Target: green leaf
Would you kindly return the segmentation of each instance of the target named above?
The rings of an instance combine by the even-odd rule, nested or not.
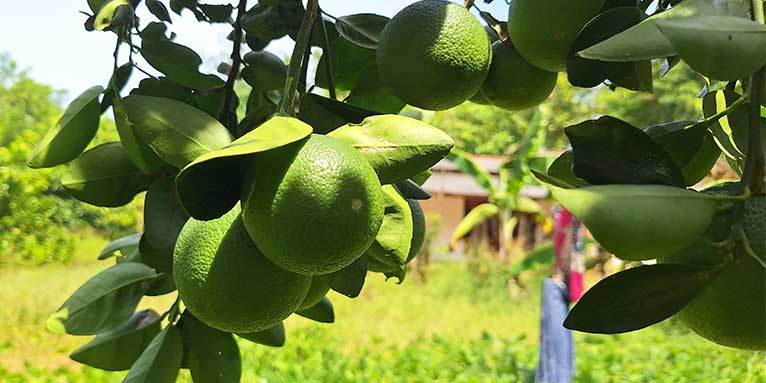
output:
[[[161,1],[157,0],[146,0],[147,7],[152,14],[160,20],[167,22],[172,23],[169,13],[165,5]]]
[[[283,322],[280,323],[268,329],[257,332],[236,334],[237,336],[259,344],[274,347],[282,347],[285,342],[285,330]]]
[[[174,326],[168,326],[155,337],[143,353],[130,369],[130,371],[121,383],[174,383],[180,370],[183,353],[183,340],[180,330]]]
[[[524,271],[532,270],[540,266],[555,264],[555,249],[553,244],[549,243],[537,247],[534,249],[526,253],[522,258],[517,260],[510,264],[507,271],[509,278],[515,278]]]
[[[61,181],[63,186],[69,194],[82,201],[96,206],[113,207],[121,206],[130,202],[136,194],[147,189],[151,180],[139,170],[130,160],[119,142],[112,142],[97,146],[85,152],[72,163]]]
[[[751,3],[747,0],[731,0],[727,1],[707,0],[684,0],[667,11],[659,13],[624,31],[606,40],[579,52],[580,57],[598,60],[624,62],[670,57],[677,54],[676,50],[657,27],[657,22],[661,20],[671,21],[703,15],[747,17]]]
[[[214,75],[200,73],[199,70],[202,60],[196,52],[185,46],[173,42],[165,36],[166,26],[162,23],[152,22],[140,33],[142,40],[140,51],[144,59],[153,67],[178,84],[186,87],[198,89],[210,89],[224,86],[224,81]]]
[[[113,105],[114,99],[119,96],[120,91],[125,87],[131,76],[134,68],[131,63],[126,63],[117,68],[113,74],[102,98],[100,105],[101,113],[104,113],[109,107]]]
[[[717,203],[716,198],[709,195],[680,188],[658,185],[607,185],[569,189],[551,188],[554,198],[588,227],[593,236],[608,251],[625,260],[642,260],[666,257],[689,245],[702,235],[715,214]]]
[[[364,285],[366,275],[368,267],[368,258],[365,253],[350,265],[338,271],[331,274],[326,277],[328,285],[335,291],[350,298],[354,298],[358,297]]]
[[[381,32],[388,22],[389,18],[380,15],[372,14],[356,14],[337,18],[335,26],[339,34],[353,43],[361,47],[371,49],[376,49]]]
[[[331,132],[328,136],[344,141],[352,145],[368,160],[375,170],[382,184],[401,181],[428,169],[446,156],[454,144],[453,140],[444,132],[428,124],[418,120],[398,115],[369,116],[360,124],[351,124],[345,125]]]
[[[490,195],[495,193],[495,182],[492,177],[480,164],[473,160],[470,154],[457,149],[452,149],[447,157],[460,171],[473,177],[475,182],[487,191]]]
[[[231,14],[234,8],[233,8],[232,4],[198,4],[199,8],[206,16],[208,21],[216,23],[221,23],[228,22],[231,18]]]
[[[122,101],[119,97],[115,97],[113,101],[113,110],[115,123],[123,148],[133,164],[145,174],[156,174],[165,171],[169,171],[173,168],[166,163],[143,141],[138,136],[125,111]]]
[[[253,155],[303,140],[311,134],[311,127],[297,119],[286,117],[274,117],[262,125],[219,150],[209,152],[199,157],[181,171],[176,179],[179,195],[184,208],[192,217],[203,220],[213,219],[219,217],[231,209],[239,201],[245,175],[250,166]]]
[[[744,162],[744,151],[738,147],[738,143],[743,141],[734,137],[741,137],[744,132],[742,128],[748,129],[745,125],[749,126],[747,112],[743,115],[739,109],[713,123],[709,126],[710,131],[713,135],[718,146],[726,156],[735,171],[740,172]],[[705,117],[708,118],[718,113],[723,111],[740,96],[733,92],[729,91],[719,91],[706,94],[703,99],[703,112]]]
[[[403,269],[407,261],[413,235],[413,218],[411,209],[408,203],[396,190],[392,185],[384,185],[382,189],[386,202],[383,221],[374,241],[367,251],[369,258],[369,270],[376,272],[384,272],[399,269]]]
[[[610,116],[604,116],[596,120],[589,120],[566,128],[565,132],[572,145],[573,157],[573,172],[579,177],[592,184],[661,184],[679,186],[686,186],[681,171],[669,154],[647,134],[639,129],[623,121]]]
[[[702,180],[709,172],[715,164],[721,153],[716,145],[712,135],[708,130],[708,122],[692,123],[684,126],[676,125],[668,128],[666,132],[651,134],[651,130],[646,130],[671,156],[682,171],[686,186],[691,186]]]
[[[409,199],[422,200],[426,200],[431,198],[431,194],[420,186],[420,185],[410,179],[406,179],[406,180],[394,183],[394,185],[398,192],[404,197]]]
[[[71,359],[80,363],[103,370],[114,371],[128,370],[140,356],[152,340],[161,330],[161,318],[154,310],[145,310],[136,313],[125,323],[114,330],[99,334],[87,343],[70,354]]]
[[[136,249],[138,248],[139,242],[143,234],[141,233],[137,233],[122,237],[111,242],[103,248],[98,257],[99,260],[107,259],[114,255],[118,251],[124,254],[125,252],[130,251],[135,248]]]
[[[652,69],[651,60],[642,60],[642,61],[619,63],[609,75],[607,79],[612,86],[618,86],[627,89],[637,91],[644,91],[651,92],[653,88]]]
[[[200,110],[178,101],[165,98],[132,95],[122,100],[128,117],[140,139],[152,148],[162,160],[175,167],[182,168],[203,154],[217,150],[231,143],[231,136],[228,130],[216,120]]]
[[[473,208],[461,221],[455,229],[452,235],[450,244],[453,248],[457,246],[457,242],[462,238],[469,234],[471,230],[493,217],[498,215],[499,211],[499,207],[497,205],[490,203],[483,203]]]
[[[126,322],[132,315],[144,292],[159,275],[152,269],[145,265],[137,263],[119,263],[97,274],[78,289],[47,321],[47,328],[54,332],[63,332],[73,335],[92,335],[112,330]]]
[[[352,105],[320,96],[315,94],[309,93],[302,97],[298,118],[313,127],[315,133],[322,134],[326,134],[345,124],[354,123],[360,123],[367,117],[380,114],[380,113],[371,111]]]
[[[96,13],[106,4],[111,0],[87,0],[89,7],[90,8],[92,12]]]
[[[194,383],[225,383],[229,382],[236,383],[240,382],[242,370],[240,354],[237,344],[232,334],[209,327],[185,311],[182,318],[184,338],[188,340],[188,349],[187,362]]]
[[[334,323],[334,312],[332,304],[327,297],[323,297],[318,303],[311,307],[303,310],[296,311],[296,314],[315,321],[323,323]]]
[[[131,90],[130,94],[133,95],[159,97],[173,99],[195,107],[196,105],[194,95],[190,89],[180,86],[166,77],[161,77],[155,78],[146,78],[141,80],[138,87]]]
[[[613,334],[634,331],[663,321],[676,313],[703,291],[713,278],[714,274],[709,270],[696,267],[673,264],[660,264],[648,266],[642,266],[626,270],[605,278],[589,290],[572,309],[563,325],[569,329],[592,333]]]
[[[259,39],[267,42],[285,35],[288,33],[289,29],[285,19],[280,13],[278,7],[266,4],[259,3],[246,12],[241,21],[242,27],[248,34],[256,37]]]
[[[100,85],[88,89],[71,102],[55,127],[49,131],[31,152],[27,161],[28,166],[32,168],[45,168],[67,163],[73,160],[82,153],[94,137],[99,126],[100,109],[98,97],[104,90]]]
[[[704,75],[718,80],[735,81],[746,77],[752,74],[766,63],[766,26],[740,17],[720,16],[700,16],[691,18],[672,20],[657,20],[657,26],[685,62],[693,69]]]
[[[242,77],[254,90],[263,91],[283,89],[287,76],[287,68],[282,60],[272,53],[265,51],[251,51],[246,54],[243,59],[246,66],[242,71]]]
[[[433,173],[431,169],[428,169],[411,177],[410,180],[411,180],[415,183],[420,186],[423,186],[427,180],[431,177]],[[411,198],[413,197],[408,197]]]
[[[330,51],[332,55],[332,63],[335,87],[339,90],[352,90],[364,73],[376,65],[375,60],[376,55],[375,50],[368,49],[357,46],[345,38],[337,38],[334,42],[330,44]],[[330,83],[325,70],[319,69],[316,73],[315,83],[319,88],[328,89]],[[328,55],[323,54],[319,61],[317,68],[325,68],[325,61],[329,59]]]
[[[353,88],[348,96],[344,101],[352,105],[382,113],[387,113],[392,114],[399,113],[406,105],[406,103],[393,94],[385,85],[379,76],[377,66],[372,66],[363,73]]]
[[[584,180],[576,176],[573,171],[574,156],[571,150],[567,150],[554,160],[548,168],[546,173],[550,176],[563,181],[567,184],[576,187],[588,186],[590,184]]]
[[[118,8],[124,5],[130,6],[130,0],[112,0],[105,4],[101,7],[96,15],[94,22],[94,30],[104,30],[112,25],[114,19]]]

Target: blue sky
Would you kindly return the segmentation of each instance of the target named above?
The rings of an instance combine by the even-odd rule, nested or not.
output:
[[[68,93],[65,99],[69,100],[84,90],[94,85],[105,85],[111,73],[112,63],[111,53],[114,46],[114,34],[106,32],[86,32],[82,25],[86,17],[77,11],[88,11],[87,0],[37,0],[15,1],[3,0],[11,4],[4,4],[0,25],[0,53],[8,53],[23,68],[27,68],[31,77]],[[230,25],[198,23],[187,10],[181,17],[172,13],[173,23],[169,29],[178,33],[176,41],[193,48],[200,54],[205,62],[203,71],[213,72],[218,63],[229,55],[231,43],[225,39],[230,29]],[[402,0],[320,0],[320,6],[328,13],[337,16],[359,13],[375,13],[391,17],[399,10],[414,1]],[[504,0],[494,0],[490,5],[477,1],[482,10],[489,11],[499,19],[507,19],[507,5]],[[266,49],[282,56],[288,56],[294,42],[287,37],[270,44]],[[137,14],[146,22],[153,19],[142,3]],[[135,70],[130,84],[136,84],[141,77]],[[234,1],[208,0],[208,3],[234,3]],[[249,2],[255,4],[255,0]]]

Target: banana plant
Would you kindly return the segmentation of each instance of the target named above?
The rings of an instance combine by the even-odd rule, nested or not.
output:
[[[497,179],[493,178],[491,174],[472,158],[470,154],[458,149],[453,149],[447,158],[462,172],[473,177],[476,183],[486,190],[489,196],[488,202],[478,205],[466,215],[453,232],[450,247],[455,248],[459,240],[469,234],[471,230],[497,215],[501,226],[500,241],[500,255],[503,260],[511,253],[514,229],[518,222],[518,217],[513,216],[514,211],[536,214],[542,214],[546,211],[533,199],[520,195],[520,191],[529,179],[530,169],[530,163],[535,160],[538,150],[545,143],[546,131],[542,113],[539,111],[532,116],[530,121],[518,121],[529,127],[521,141],[510,146],[506,152],[509,158],[500,167]]]

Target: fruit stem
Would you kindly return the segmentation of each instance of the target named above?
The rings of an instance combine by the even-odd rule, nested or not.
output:
[[[740,244],[745,253],[754,259],[766,270],[766,260],[761,259],[755,252],[752,248],[742,228],[738,228],[738,233],[740,237]]]
[[[741,181],[741,189],[750,188],[752,194],[760,194],[763,192],[764,182],[766,175],[766,162],[762,145],[763,139],[762,135],[766,132],[760,113],[761,105],[764,101],[764,96],[766,85],[766,67],[762,67],[751,76],[748,83],[748,100],[751,105],[750,112],[750,118],[748,140],[748,151]],[[762,0],[751,0],[751,8],[754,21],[760,24],[766,24]]]
[[[295,45],[290,59],[287,78],[284,89],[284,93],[281,100],[278,114],[285,116],[294,116],[296,101],[296,93],[304,55],[308,45],[313,23],[316,17],[318,6],[318,0],[308,0],[305,13],[297,36]]]
[[[474,5],[475,0],[465,0],[464,3],[464,8],[469,9]]]
[[[221,110],[218,116],[218,121],[228,127],[229,114],[232,112],[233,103],[235,94],[234,88],[237,77],[238,77],[241,64],[241,47],[243,36],[241,21],[246,11],[247,5],[247,0],[240,0],[237,9],[237,15],[233,25],[234,29],[233,46],[231,55],[232,61],[232,65],[229,71],[224,89],[224,102]]]

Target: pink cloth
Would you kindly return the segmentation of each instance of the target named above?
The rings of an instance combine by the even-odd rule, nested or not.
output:
[[[576,302],[584,293],[584,260],[581,247],[582,243],[576,221],[572,214],[559,205],[555,215],[554,236],[556,263],[557,272],[563,277],[567,285],[570,302]]]

